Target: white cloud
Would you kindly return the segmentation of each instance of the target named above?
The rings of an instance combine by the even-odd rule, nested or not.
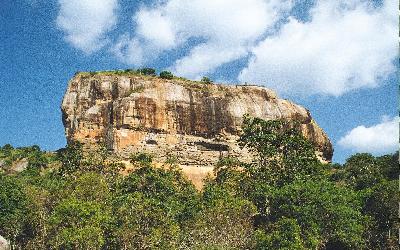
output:
[[[118,45],[112,49],[116,54],[126,62],[136,65],[142,65],[157,57],[162,52],[186,46],[189,39],[196,39],[203,42],[190,49],[188,54],[175,62],[171,69],[178,75],[195,78],[212,71],[219,66],[223,64],[247,55],[250,47],[279,19],[281,11],[290,9],[290,1],[266,0],[195,0],[191,1],[181,0],[168,0],[152,9],[142,8],[135,14],[133,19],[136,25],[135,35],[131,38],[126,40],[126,35],[121,38],[125,41],[123,46]],[[140,53],[143,55],[139,57],[135,53]]]
[[[277,90],[281,93],[292,95],[300,95],[323,94],[338,96],[354,89],[377,87],[380,79],[395,71],[395,67],[392,62],[397,56],[397,34],[398,28],[397,1],[391,0],[385,0],[383,7],[375,8],[366,1],[356,0],[347,1],[343,0],[320,0],[311,11],[311,21],[303,23],[291,17],[277,35],[268,37],[252,50],[253,55],[250,60],[248,65],[239,76],[239,80],[243,81],[260,83]]]
[[[356,152],[383,153],[389,153],[393,152],[398,149],[399,145],[399,118],[395,117],[391,119],[386,117],[382,119],[382,122],[371,127],[359,126],[355,128],[350,131],[343,137],[338,141],[339,145],[345,148],[350,149]]]
[[[173,29],[172,24],[168,17],[164,16],[159,10],[143,10],[138,12],[134,19],[138,25],[136,33],[145,39],[149,42],[154,44],[154,46],[165,49],[169,48],[174,47],[176,43],[175,38],[176,35]]]
[[[111,46],[112,53],[125,63],[136,66],[143,66],[172,53],[172,57],[185,53],[179,59],[165,58],[170,64],[169,69],[176,74],[190,78],[197,78],[212,73],[222,65],[250,55],[249,63],[241,72],[237,79],[243,82],[251,82],[265,85],[285,94],[294,95],[324,94],[338,96],[355,89],[377,87],[387,75],[394,72],[396,68],[393,63],[397,56],[397,0],[384,0],[383,7],[374,7],[369,0],[317,0],[310,13],[310,21],[302,22],[293,17],[286,19],[296,0],[158,0],[158,4],[140,7],[132,17],[132,30],[116,38],[111,45],[106,33],[116,26],[117,17],[118,0],[58,0],[60,7],[57,23],[58,27],[65,32],[66,40],[75,47],[89,54],[103,47],[107,44]],[[287,21],[280,26],[282,20]]]
[[[56,21],[58,26],[65,34],[65,39],[74,47],[81,50],[86,53],[89,54],[103,47],[108,41],[105,35],[116,23],[116,12],[118,4],[116,0],[59,0],[60,9]]]

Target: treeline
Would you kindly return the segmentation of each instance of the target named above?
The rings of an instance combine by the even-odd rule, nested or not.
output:
[[[107,71],[98,71],[84,72],[82,73],[87,73],[92,76],[96,75],[97,74],[109,74],[124,75],[131,74],[136,75],[149,76],[156,77],[157,75],[157,70],[153,68],[144,67],[146,68],[134,69],[115,70]],[[183,77],[178,77],[173,75],[172,72],[164,70],[165,71],[160,71],[159,75],[158,76],[163,79],[167,79],[170,80],[176,78],[174,79],[189,80]],[[213,82],[209,77],[205,76],[203,76],[200,81],[202,83],[208,84],[212,84]],[[76,72],[75,75],[81,73],[83,72]]]
[[[151,156],[144,154],[132,155],[131,161],[137,169],[126,175],[120,174],[125,165],[112,160],[105,149],[85,154],[80,144],[72,144],[54,154],[43,152],[37,147],[15,149],[8,145],[0,148],[0,235],[8,239],[14,249],[398,249],[398,213],[399,195],[397,179],[399,175],[398,154],[375,157],[369,154],[357,154],[350,157],[345,164],[323,164],[316,158],[312,144],[299,134],[293,125],[282,121],[266,121],[247,117],[245,121],[240,143],[253,151],[256,156],[252,163],[243,163],[234,158],[223,158],[215,168],[215,178],[207,179],[203,191],[198,191],[173,163],[166,164],[164,168],[153,168]],[[20,173],[12,171],[12,163],[21,158],[27,158],[30,164]]]

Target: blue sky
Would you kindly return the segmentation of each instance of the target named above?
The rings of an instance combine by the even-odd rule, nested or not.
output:
[[[276,90],[281,97],[289,99],[306,107],[332,140],[335,150],[334,161],[342,162],[351,154],[358,152],[370,152],[377,155],[395,151],[398,146],[397,59],[397,1],[327,0],[302,1],[280,0],[219,1],[203,0],[184,1],[180,0],[148,1],[107,0],[63,0],[55,1],[33,0],[3,0],[0,7],[0,145],[9,143],[15,146],[26,146],[36,144],[47,150],[56,150],[66,144],[61,117],[60,104],[68,82],[75,72],[148,66],[161,70],[168,69],[179,75],[194,79],[206,75],[217,81],[232,83],[245,82],[257,83]]]

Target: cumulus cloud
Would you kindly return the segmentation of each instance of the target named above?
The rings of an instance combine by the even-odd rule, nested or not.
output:
[[[358,0],[319,0],[310,13],[312,19],[308,22],[302,22],[292,17],[288,21],[277,34],[268,37],[252,49],[252,56],[247,67],[239,74],[239,80],[243,81],[260,83],[289,95],[301,95],[324,94],[338,96],[355,89],[376,87],[380,79],[395,71],[393,61],[397,56],[397,1],[385,0],[382,7],[372,7],[371,2]]]
[[[195,79],[213,72],[224,64],[243,58],[250,58],[247,65],[237,77],[239,81],[261,84],[288,95],[304,95],[321,94],[338,96],[356,89],[377,87],[383,79],[396,70],[394,63],[397,56],[397,37],[398,23],[396,0],[383,0],[382,6],[375,6],[372,0],[316,0],[306,21],[299,20],[295,17],[290,15],[292,8],[299,1],[293,0],[158,0],[151,6],[142,5],[132,16],[132,30],[120,30],[121,34],[110,43],[106,33],[116,26],[118,0],[58,0],[60,7],[57,23],[58,27],[64,31],[67,41],[75,47],[89,54],[103,47],[108,43],[110,51],[124,63],[138,67],[151,64],[162,56],[173,55],[165,59],[175,74]]]
[[[264,0],[195,0],[191,1],[181,0],[169,0],[153,8],[142,7],[134,16],[133,20],[137,26],[133,36],[127,39],[127,35],[122,36],[113,50],[116,55],[126,62],[136,65],[142,65],[158,56],[162,52],[186,46],[190,38],[201,42],[190,49],[187,55],[177,60],[171,67],[172,71],[183,76],[195,78],[212,71],[221,65],[247,55],[249,50],[264,33],[276,23],[282,12],[289,9],[291,5],[291,1],[275,0],[268,1]]]
[[[399,141],[399,118],[395,117],[391,119],[384,117],[382,120],[382,122],[371,127],[359,126],[355,128],[350,131],[343,137],[338,141],[339,145],[345,148],[350,149],[356,152],[383,153],[389,153],[393,152],[398,149]]]
[[[88,54],[98,50],[104,46],[108,41],[105,35],[107,31],[108,31],[115,26],[117,19],[116,12],[118,4],[116,0],[60,0],[58,1],[60,8],[56,22],[58,27],[65,33],[65,39],[74,47]]]

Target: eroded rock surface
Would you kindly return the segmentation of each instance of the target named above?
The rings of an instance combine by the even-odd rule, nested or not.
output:
[[[62,103],[63,121],[68,142],[79,141],[88,146],[97,145],[101,142],[121,156],[127,156],[132,153],[144,151],[151,153],[160,161],[164,161],[169,158],[175,158],[182,167],[206,167],[217,162],[220,156],[232,155],[248,161],[251,157],[247,151],[240,149],[236,142],[240,134],[244,114],[262,118],[267,120],[274,119],[283,119],[296,120],[302,124],[302,133],[314,143],[322,160],[331,161],[333,149],[328,137],[312,118],[308,110],[287,100],[279,99],[273,91],[266,88],[255,86],[211,84],[205,84],[177,79],[167,80],[154,77],[133,75],[95,74],[79,73],[70,81]]]
[[[9,250],[11,249],[8,241],[0,235],[0,250]]]

